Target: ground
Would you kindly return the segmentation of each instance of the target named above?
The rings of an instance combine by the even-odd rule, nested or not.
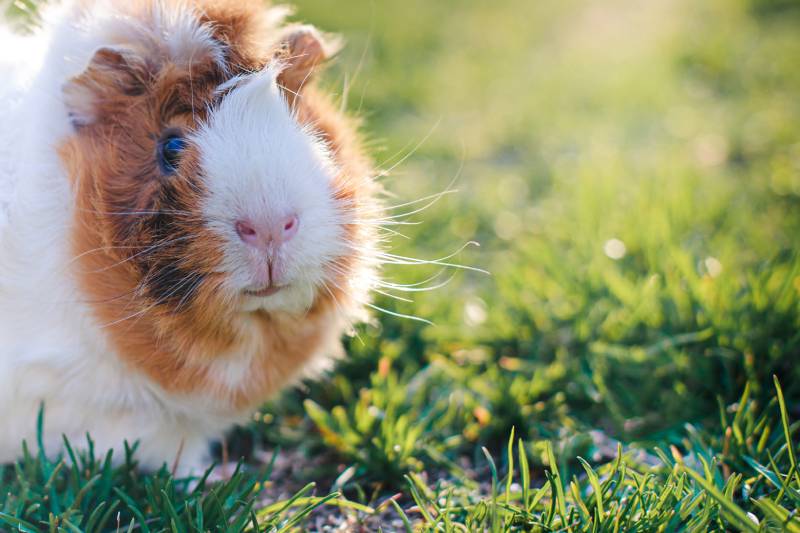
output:
[[[23,530],[266,530],[577,531],[800,530],[800,476],[796,464],[800,415],[800,219],[800,3],[793,0],[504,1],[457,0],[388,2],[299,0],[295,17],[343,35],[348,44],[322,80],[352,113],[362,117],[370,151],[387,175],[383,180],[395,206],[454,189],[431,205],[424,201],[393,210],[410,225],[393,226],[392,254],[441,260],[490,272],[445,267],[437,280],[452,281],[432,291],[377,294],[375,319],[346,341],[348,356],[329,374],[278,397],[229,438],[214,482],[189,486],[168,474],[140,475],[132,464],[111,469],[100,450],[74,468],[32,456],[6,469],[0,490],[0,523]],[[399,284],[418,283],[440,272],[437,264],[387,264],[385,278]],[[398,316],[414,315],[434,325]]]

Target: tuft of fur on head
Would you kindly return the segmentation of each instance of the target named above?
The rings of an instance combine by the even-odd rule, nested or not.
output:
[[[285,10],[264,8],[260,0],[137,0],[129,2],[87,1],[74,5],[75,30],[95,36],[97,45],[84,68],[63,86],[63,96],[74,131],[63,142],[58,151],[72,183],[76,202],[71,230],[75,274],[98,322],[122,360],[172,394],[213,396],[223,405],[236,410],[255,406],[335,344],[348,323],[358,317],[375,277],[376,228],[360,222],[367,212],[373,218],[380,208],[369,160],[364,156],[353,125],[313,86],[313,75],[332,48],[316,30],[307,26],[280,26]],[[281,215],[296,212],[301,225],[296,236],[280,250],[287,286],[270,297],[251,296],[245,291],[252,283],[253,269],[269,268],[242,243],[235,231],[237,220]],[[172,131],[187,141],[175,173],[165,173],[156,160],[159,144]]]

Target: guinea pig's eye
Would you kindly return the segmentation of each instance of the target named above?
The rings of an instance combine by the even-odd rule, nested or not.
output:
[[[162,172],[166,174],[173,174],[177,169],[182,153],[186,146],[186,141],[182,136],[175,134],[171,134],[160,141],[158,147],[158,162]]]

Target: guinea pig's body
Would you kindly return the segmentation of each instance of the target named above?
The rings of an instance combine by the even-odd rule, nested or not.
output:
[[[323,363],[335,352],[342,332],[359,317],[374,277],[376,202],[369,161],[363,156],[353,128],[309,82],[313,69],[324,57],[326,44],[310,27],[281,26],[281,11],[265,9],[259,1],[76,1],[51,9],[40,32],[26,38],[3,32],[0,65],[6,77],[0,95],[0,283],[0,461],[11,461],[20,454],[22,439],[35,446],[36,412],[45,405],[44,448],[57,454],[64,434],[74,446],[85,445],[88,432],[98,449],[121,448],[124,441],[139,442],[137,456],[143,466],[154,468],[177,461],[182,472],[204,466],[209,441],[244,419],[274,392]]]

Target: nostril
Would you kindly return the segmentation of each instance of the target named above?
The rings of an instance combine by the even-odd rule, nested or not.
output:
[[[243,241],[248,242],[246,243],[254,244],[258,237],[258,233],[254,227],[248,223],[243,221],[236,221],[235,228],[237,233]]]
[[[284,220],[283,225],[283,242],[293,237],[297,232],[299,224],[299,218],[295,215],[291,215]]]

